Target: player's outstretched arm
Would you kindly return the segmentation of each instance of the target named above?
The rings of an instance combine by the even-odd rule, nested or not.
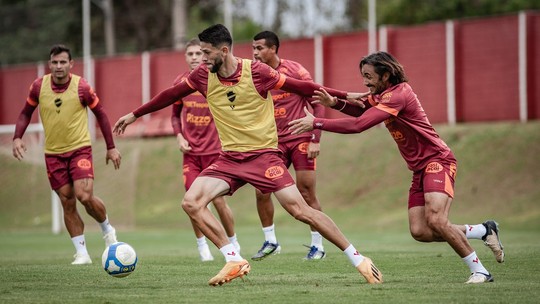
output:
[[[308,111],[307,107],[304,107],[304,111],[306,115],[305,117],[290,121],[288,124],[289,126],[289,130],[291,130],[293,135],[294,134],[300,134],[309,131],[313,130],[313,124],[315,117]]]
[[[130,113],[123,116],[116,122],[114,126],[113,131],[116,135],[120,135],[124,133],[128,125],[136,121],[137,117],[132,113]]]

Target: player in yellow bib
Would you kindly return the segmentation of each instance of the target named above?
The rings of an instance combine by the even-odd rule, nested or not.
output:
[[[249,183],[264,193],[273,193],[284,209],[296,219],[314,227],[327,239],[343,251],[350,261],[369,283],[382,283],[382,275],[369,258],[361,255],[329,217],[321,211],[309,207],[298,190],[279,153],[276,127],[272,99],[268,91],[281,88],[288,91],[310,97],[321,86],[311,82],[289,78],[263,63],[235,57],[231,52],[232,42],[231,35],[225,26],[218,24],[206,29],[198,35],[203,53],[203,64],[194,69],[186,80],[158,94],[151,101],[119,119],[114,126],[114,133],[122,134],[127,126],[141,116],[168,106],[180,98],[197,91],[205,95],[210,106],[222,145],[223,151],[218,159],[198,176],[184,196],[182,207],[207,238],[219,248],[225,258],[226,264],[218,274],[209,280],[209,284],[214,286],[223,284],[250,272],[250,264],[237,251],[228,239],[222,226],[207,206],[215,197],[227,194],[231,195],[244,184]],[[332,94],[342,98],[347,98],[347,92],[325,88]]]
[[[117,242],[116,231],[109,222],[103,201],[93,194],[94,169],[93,169],[91,141],[88,126],[87,108],[90,108],[96,117],[107,146],[106,162],[112,161],[115,169],[119,169],[121,160],[121,154],[115,147],[109,121],[97,96],[88,83],[81,77],[70,73],[73,63],[69,49],[62,45],[54,45],[50,51],[49,67],[52,72],[36,80],[31,85],[29,95],[17,121],[13,141],[13,156],[19,160],[23,159],[26,147],[22,139],[34,111],[39,106],[39,111],[45,134],[45,145],[44,149],[47,172],[51,187],[59,195],[63,208],[65,225],[76,249],[75,260],[71,263],[76,265],[93,263],[86,248],[86,243],[84,235],[84,224],[77,210],[76,203],[78,199],[85,208],[86,212],[98,222],[102,230],[106,246]]]

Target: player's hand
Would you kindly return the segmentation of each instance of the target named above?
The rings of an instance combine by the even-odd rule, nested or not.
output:
[[[364,104],[365,98],[370,94],[369,90],[368,92],[360,93],[348,92],[347,95],[347,101],[352,104],[358,106],[362,108],[365,108],[365,102]]]
[[[317,157],[320,153],[320,143],[310,142],[308,146],[307,154],[308,158],[313,159]]]
[[[12,149],[12,153],[14,157],[20,161],[24,158],[24,154],[27,150],[27,149],[24,142],[19,138],[17,138],[13,140]]]
[[[187,140],[179,133],[178,135],[177,133],[177,141],[179,148],[181,152],[186,153],[192,150],[192,148]]]
[[[115,148],[107,150],[106,159],[106,165],[108,165],[109,161],[110,160],[111,160],[114,166],[115,170],[119,169],[120,168],[121,160],[121,156],[120,151]]]
[[[120,135],[124,133],[127,126],[137,120],[137,116],[136,118],[133,113],[130,113],[122,117],[116,122],[114,126],[113,131],[116,135]]]
[[[316,90],[314,91],[314,95],[312,96],[313,100],[312,103],[318,103],[323,105],[327,107],[331,107],[335,105],[337,102],[337,97],[331,96],[324,88],[320,88],[320,90]]]
[[[302,118],[294,120],[288,123],[289,127],[289,131],[290,129],[294,135],[313,130],[313,122],[315,118],[308,110],[307,107],[304,107],[304,111],[306,114],[306,116]]]

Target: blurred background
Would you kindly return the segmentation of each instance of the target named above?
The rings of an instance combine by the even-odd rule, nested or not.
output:
[[[139,0],[64,0],[54,1],[38,0],[16,1],[0,0],[0,175],[0,230],[38,229],[49,230],[54,220],[53,199],[46,176],[42,148],[43,138],[38,116],[34,114],[31,127],[23,137],[30,149],[22,164],[11,157],[11,139],[15,121],[26,99],[31,82],[46,73],[49,48],[60,42],[71,48],[75,61],[73,72],[87,78],[104,104],[111,123],[172,84],[175,77],[188,69],[183,56],[184,43],[213,23],[224,23],[233,33],[235,55],[251,59],[251,37],[262,30],[274,30],[281,38],[280,57],[301,62],[319,83],[342,90],[365,91],[358,70],[359,59],[373,51],[384,50],[394,54],[402,64],[431,121],[460,160],[453,219],[475,223],[486,220],[477,215],[494,217],[516,229],[540,229],[540,167],[537,157],[540,152],[540,59],[540,2],[531,0],[330,0],[156,0],[151,2]],[[164,109],[137,121],[125,136],[115,139],[123,155],[122,169],[118,171],[104,165],[105,150],[99,131],[95,132],[94,160],[96,165],[95,193],[106,201],[112,222],[125,229],[191,228],[179,204],[182,197],[181,159],[170,125],[170,109]],[[318,167],[318,192],[324,210],[346,227],[369,227],[373,229],[407,229],[406,198],[411,176],[386,129],[376,128],[364,134],[344,135],[324,133]],[[246,186],[229,199],[239,226],[259,227],[252,186]],[[303,227],[278,208],[276,215],[276,224]],[[340,117],[340,113],[328,110],[327,117]],[[85,216],[88,229],[97,229]]]

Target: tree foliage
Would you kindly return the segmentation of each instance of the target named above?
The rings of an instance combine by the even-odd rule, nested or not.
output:
[[[72,50],[74,57],[82,57],[82,0],[0,0],[0,66],[47,60],[48,51],[51,45],[61,43],[68,45]],[[335,6],[328,6],[326,1],[318,0],[273,0],[277,4],[272,8],[269,4],[271,0],[231,0],[234,4],[233,33],[236,41],[250,40],[253,35],[262,29],[271,29],[283,36],[309,36],[315,33],[328,33],[334,31],[347,31],[367,28],[368,16],[367,10],[368,0],[334,0]],[[377,0],[377,23],[404,25],[415,24],[438,20],[509,13],[524,10],[540,9],[540,1],[535,0]],[[116,48],[117,53],[130,53],[151,50],[172,48],[171,9],[173,0],[114,0]],[[223,22],[223,0],[185,0],[187,21],[186,38],[195,37],[201,30],[214,23]],[[101,57],[105,54],[104,23],[104,15],[98,4],[102,0],[91,0],[91,31],[92,55]],[[317,24],[332,19],[337,21],[329,29],[315,26],[308,28],[310,24],[303,13],[310,4],[317,9]],[[260,2],[259,7],[262,12],[276,11],[266,15],[275,17],[269,21],[251,17],[245,10],[248,2]],[[281,16],[292,16],[302,21],[293,35],[286,32],[285,19]],[[338,7],[338,3],[346,3],[346,12],[341,21],[334,17],[332,10]]]

